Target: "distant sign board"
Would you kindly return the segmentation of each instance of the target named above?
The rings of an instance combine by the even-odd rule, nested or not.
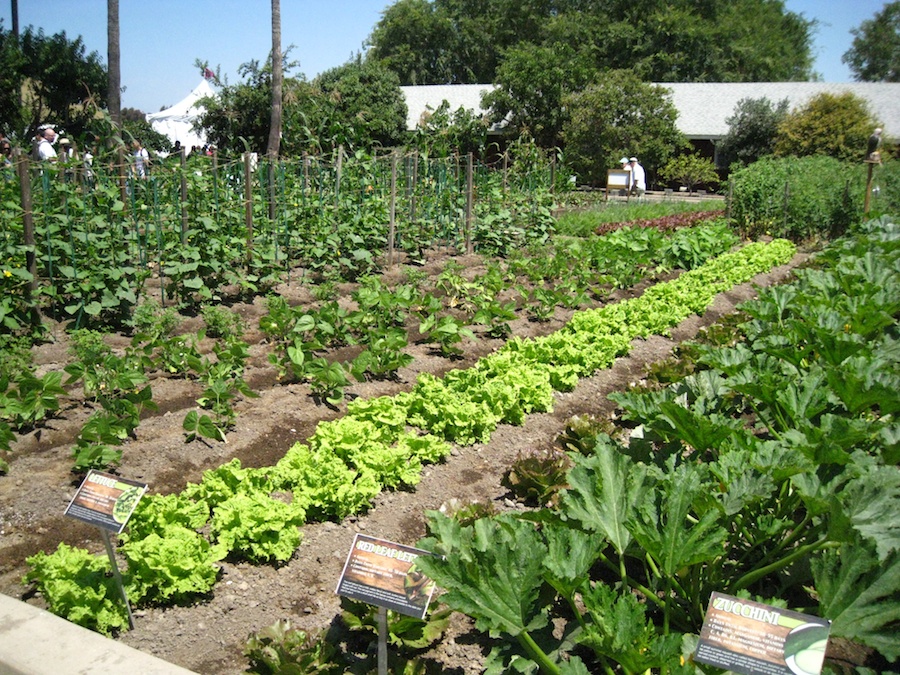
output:
[[[121,533],[137,504],[147,489],[147,484],[129,480],[110,474],[92,470],[86,477],[65,511],[65,515],[112,532]]]
[[[694,660],[745,675],[820,675],[830,630],[830,622],[820,618],[714,592],[710,599]]]
[[[416,569],[416,559],[422,555],[432,555],[427,551],[360,534],[356,534],[336,589],[337,594],[423,619],[434,590],[434,582]]]

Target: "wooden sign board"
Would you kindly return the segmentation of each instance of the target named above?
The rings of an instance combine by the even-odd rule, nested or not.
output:
[[[714,592],[710,599],[694,660],[745,675],[817,675],[821,672],[830,630],[830,622],[821,618]]]
[[[631,172],[623,170],[608,170],[606,193],[607,199],[609,195],[618,191],[624,191],[627,198],[630,186]]]
[[[432,555],[427,551],[356,533],[336,590],[337,594],[418,618],[423,619],[435,588],[434,582],[416,569],[415,562],[420,555]]]
[[[129,480],[110,474],[92,470],[87,475],[65,511],[66,515],[111,532],[121,533],[137,504],[147,489],[147,484]]]

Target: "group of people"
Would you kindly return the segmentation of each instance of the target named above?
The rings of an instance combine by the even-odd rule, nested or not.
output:
[[[620,159],[622,170],[628,172],[627,187],[629,193],[639,197],[643,195],[646,190],[646,176],[645,171],[635,156],[628,158],[624,157]]]

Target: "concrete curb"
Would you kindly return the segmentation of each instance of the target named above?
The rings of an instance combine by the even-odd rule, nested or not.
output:
[[[76,625],[49,612],[0,593],[0,675],[108,675],[112,673],[131,673],[145,675],[189,675],[193,672]]]

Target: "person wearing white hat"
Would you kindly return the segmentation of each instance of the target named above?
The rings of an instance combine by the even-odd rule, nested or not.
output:
[[[639,197],[643,196],[646,189],[645,169],[638,163],[637,157],[631,157],[629,160],[631,171],[633,188],[633,192]]]
[[[620,163],[624,171],[628,172],[628,175],[626,179],[626,192],[630,192],[632,188],[632,170],[631,166],[627,157],[623,157],[620,159]]]

